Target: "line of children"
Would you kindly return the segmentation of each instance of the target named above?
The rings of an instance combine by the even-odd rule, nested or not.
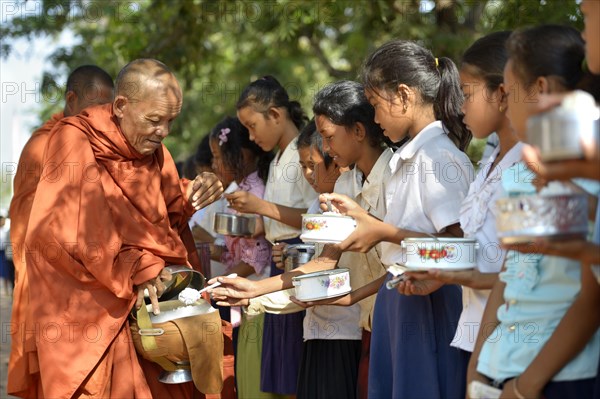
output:
[[[379,217],[365,203],[343,189],[342,180],[364,190],[371,177],[360,168],[359,145],[349,138],[360,137],[360,128],[339,121],[332,102],[319,105],[319,100],[337,93],[324,90],[317,95],[314,109],[324,148],[340,165],[355,163],[354,169],[340,176],[332,194],[321,195],[321,209],[330,200],[337,211],[355,217],[359,226],[347,240],[324,251],[318,259],[293,272],[259,282],[249,282],[242,279],[219,279],[224,286],[212,292],[217,299],[246,298],[289,287],[293,276],[313,270],[335,267],[340,251],[368,252],[380,247],[379,265],[401,264],[404,254],[399,244],[404,238],[436,236],[476,237],[481,246],[475,271],[460,273],[434,271],[419,275],[412,273],[394,290],[379,288],[373,315],[368,392],[370,398],[393,397],[465,397],[466,383],[477,380],[504,388],[503,397],[591,397],[594,393],[600,353],[598,305],[600,290],[588,264],[599,261],[588,243],[567,244],[585,250],[567,252],[569,256],[584,260],[584,264],[551,255],[558,252],[546,243],[548,255],[525,256],[500,248],[495,233],[493,208],[495,199],[505,195],[536,193],[531,181],[533,173],[520,161],[521,153],[539,162],[538,154],[518,141],[525,141],[525,122],[530,113],[525,103],[544,94],[574,89],[582,78],[583,42],[578,32],[566,27],[544,26],[536,28],[492,34],[473,44],[464,55],[460,73],[449,59],[436,57],[417,44],[399,40],[382,45],[365,62],[362,75],[366,95],[374,108],[374,120],[384,131],[380,133],[396,143],[407,139],[386,162],[386,176],[379,187],[386,211]],[[464,150],[472,133],[480,139],[495,131],[501,142],[471,185],[473,170]],[[374,277],[372,282],[344,297],[307,305],[349,305],[367,296],[385,280]],[[592,1],[583,2],[587,30],[597,29],[599,8]],[[583,164],[582,175],[597,177],[598,152]],[[588,49],[590,70],[599,71],[597,52]],[[539,174],[565,176],[550,165],[542,165]],[[343,93],[343,81],[331,86]],[[314,386],[313,397],[325,397]],[[481,290],[494,286],[490,296]],[[368,268],[364,258],[356,264]],[[495,327],[478,329],[487,323]],[[496,278],[504,261],[504,271]]]

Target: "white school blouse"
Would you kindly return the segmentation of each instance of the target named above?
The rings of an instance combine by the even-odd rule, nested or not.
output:
[[[290,142],[283,152],[278,151],[274,159],[270,164],[268,180],[267,180],[263,199],[269,202],[295,208],[302,208],[307,209],[317,197],[317,194],[303,176],[301,167],[299,161],[299,155],[297,147],[297,137],[291,142]],[[264,222],[267,241],[279,241],[294,238],[301,234],[300,230],[284,224],[270,218],[265,217]]]
[[[443,129],[441,121],[435,121],[428,125],[412,139],[397,150],[389,162],[391,176],[385,185],[385,197],[387,212],[384,221],[397,227],[424,233],[438,233],[443,231],[445,227],[459,222],[459,211],[474,176],[473,166],[465,153],[459,150],[449,138]],[[384,242],[382,246],[382,263],[387,266],[405,261],[404,253],[400,245]]]
[[[496,147],[488,159],[484,160],[480,170],[470,188],[460,210],[460,222],[465,238],[475,238],[479,244],[476,261],[478,270],[483,273],[500,273],[506,254],[506,250],[502,249],[497,237],[496,220],[494,208],[497,199],[502,198],[505,194],[502,184],[502,173],[520,161],[523,144],[519,142],[512,147],[488,175],[489,169],[500,152],[500,148]],[[473,351],[485,307],[490,293],[490,289],[478,290],[463,286],[462,295],[463,307],[456,333],[451,345],[469,352]]]

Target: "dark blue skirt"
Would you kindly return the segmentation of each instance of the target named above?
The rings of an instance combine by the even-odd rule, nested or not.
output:
[[[289,395],[296,395],[298,375],[303,348],[303,320],[305,311],[296,313],[284,315],[265,314],[263,334],[263,342],[261,362],[261,391]],[[282,274],[282,270],[276,268],[274,263],[271,263],[271,276]],[[299,237],[290,240],[280,241],[290,244],[300,243]]]
[[[374,311],[372,331],[368,389],[370,399],[393,398],[445,398],[465,398],[466,374],[469,357],[468,353],[450,346],[456,330],[462,309],[462,294],[459,286],[447,285],[426,296],[402,296],[395,289],[389,290],[383,284],[377,295]],[[386,281],[392,277],[388,274]]]

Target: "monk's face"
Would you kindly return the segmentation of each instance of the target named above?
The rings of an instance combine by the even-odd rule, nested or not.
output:
[[[162,141],[167,137],[170,132],[171,124],[181,111],[182,101],[181,91],[176,83],[170,82],[155,81],[146,84],[141,93],[132,99],[122,96],[116,96],[114,104],[114,112],[118,119],[123,134],[133,148],[142,155],[150,155],[162,145]]]

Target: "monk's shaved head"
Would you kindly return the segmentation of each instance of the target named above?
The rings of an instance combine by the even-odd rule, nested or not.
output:
[[[137,152],[143,156],[152,154],[162,146],[162,142],[169,134],[172,123],[179,114],[182,106],[182,91],[173,73],[162,63],[153,59],[138,59],[127,64],[117,75],[115,99],[113,103],[113,110],[123,135],[128,142]]]
[[[116,80],[116,96],[124,96],[130,101],[141,101],[152,95],[170,94],[175,96],[180,100],[182,96],[181,89],[174,75],[168,67],[163,63],[157,60],[151,59],[137,59],[126,65],[119,73]]]
[[[113,100],[113,96],[114,86],[112,78],[106,71],[99,67],[94,65],[83,65],[72,71],[67,80],[66,89],[66,98],[64,112],[65,116],[76,115],[89,106],[108,103]]]

